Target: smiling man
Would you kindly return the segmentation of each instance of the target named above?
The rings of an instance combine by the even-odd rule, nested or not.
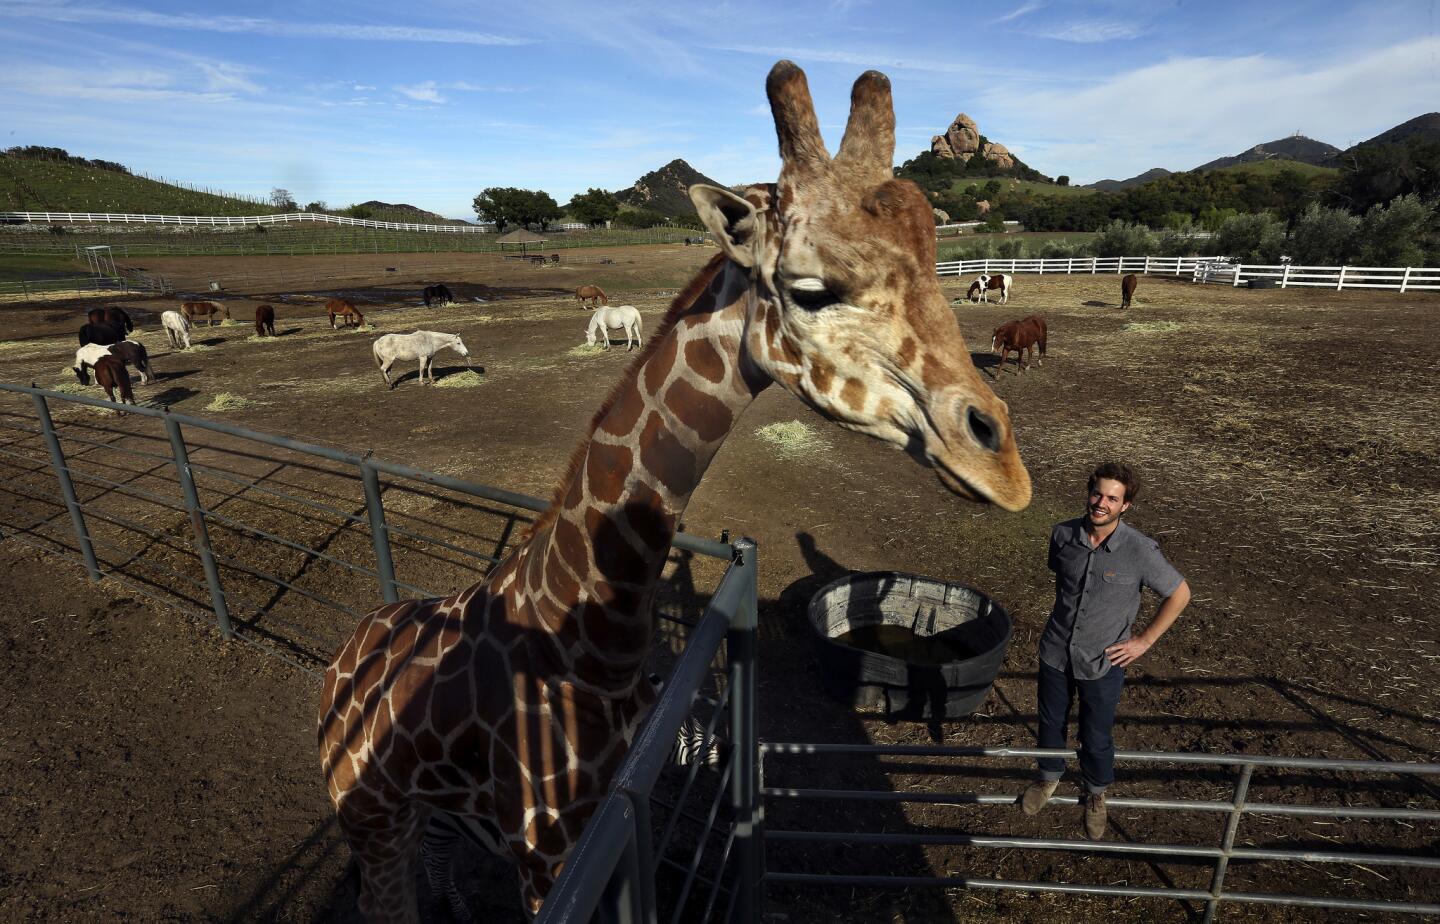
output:
[[[1113,781],[1113,725],[1127,667],[1154,645],[1191,601],[1187,582],[1162,554],[1156,542],[1121,521],[1138,496],[1138,480],[1127,464],[1108,462],[1097,467],[1089,478],[1085,515],[1056,525],[1050,537],[1048,565],[1057,577],[1055,603],[1039,643],[1038,706],[1038,747],[1065,748],[1070,704],[1079,695],[1079,760],[1084,788],[1084,827],[1089,838],[1100,839],[1106,830],[1105,788]],[[1041,758],[1038,777],[1020,797],[1026,815],[1038,814],[1056,790],[1065,766],[1062,758]],[[1158,613],[1142,632],[1131,634],[1143,586],[1164,597]]]

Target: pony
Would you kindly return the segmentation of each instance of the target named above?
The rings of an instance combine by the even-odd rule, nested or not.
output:
[[[1000,304],[1006,304],[1013,282],[1013,277],[1008,274],[982,274],[970,285],[966,298],[973,302],[983,301],[988,303],[988,292],[997,290],[1001,293]]]
[[[207,321],[207,327],[212,326],[216,318],[223,316],[223,320],[231,320],[229,305],[213,301],[199,301],[191,302],[187,301],[182,303],[181,311],[187,320],[194,324],[197,318],[204,317]]]
[[[593,346],[599,338],[608,351],[610,341],[609,329],[623,329],[627,338],[627,351],[641,344],[642,319],[638,309],[630,305],[612,307],[601,307],[596,309],[587,329],[586,338],[588,345]]]
[[[173,348],[190,348],[190,322],[180,311],[168,310],[161,314],[161,323],[169,344]]]
[[[575,296],[581,308],[589,307],[593,308],[608,304],[608,297],[600,287],[592,285],[582,285],[575,290]],[[592,304],[587,305],[587,301]]]
[[[274,325],[275,317],[274,308],[268,304],[259,304],[255,310],[255,325],[257,336],[266,336],[267,330],[270,337],[276,336]]]
[[[1123,309],[1130,309],[1133,296],[1138,286],[1138,278],[1136,274],[1129,274],[1124,277],[1122,281],[1122,303],[1120,307]]]
[[[121,403],[137,404],[130,386],[129,376],[123,363],[114,356],[106,355],[98,358],[94,365],[96,384],[104,388],[110,401],[115,403],[115,392],[118,388],[121,398]],[[123,410],[117,412],[123,414]]]
[[[336,317],[344,318],[346,327],[363,327],[364,319],[362,314],[353,303],[345,299],[337,298],[330,298],[326,303],[326,309],[332,330],[336,328]]]
[[[125,365],[135,367],[141,376],[142,384],[151,384],[154,378],[149,361],[148,352],[144,345],[136,341],[125,340],[111,345],[89,344],[78,349],[75,356],[75,364],[72,368],[81,384],[89,385],[86,368],[95,366],[99,358],[112,355]]]
[[[433,371],[433,357],[441,349],[450,348],[465,358],[467,367],[471,367],[468,350],[463,343],[460,335],[429,331],[418,331],[408,334],[388,334],[376,339],[372,345],[372,354],[388,386],[392,389],[396,386],[389,374],[390,367],[398,360],[420,360],[419,379],[423,386],[428,369],[431,385],[435,383]]]
[[[122,328],[103,320],[97,321],[93,319],[98,315],[103,318],[103,313],[100,309],[96,309],[90,313],[90,321],[81,327],[78,334],[78,343],[81,347],[91,344],[106,346],[125,340],[125,332]]]
[[[425,287],[422,291],[422,296],[426,307],[432,306],[432,302],[444,305],[452,303],[454,299],[449,289],[443,284],[437,284],[433,286]]]
[[[994,375],[997,379],[1010,350],[1017,353],[1017,365],[1022,373],[1030,366],[1025,353],[1028,348],[1030,360],[1038,357],[1035,365],[1043,365],[1043,358],[1046,354],[1047,340],[1047,325],[1040,315],[1031,315],[1022,319],[1009,321],[996,328],[992,336],[991,353],[999,352],[1001,358],[995,369]]]
[[[104,310],[104,318],[106,322],[121,328],[127,334],[133,332],[135,326],[128,313],[118,306],[106,306]]]

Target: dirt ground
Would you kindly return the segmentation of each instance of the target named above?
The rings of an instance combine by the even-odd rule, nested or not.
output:
[[[1146,277],[1131,311],[1120,312],[1116,277],[1019,276],[1009,306],[959,304],[955,312],[977,364],[1009,406],[1036,496],[1018,515],[965,504],[903,455],[828,424],[776,387],[766,391],[739,422],[691,503],[684,526],[697,535],[751,535],[761,546],[761,732],[765,739],[1028,747],[1033,742],[1035,645],[1054,593],[1044,554],[1050,524],[1079,513],[1086,474],[1097,461],[1117,457],[1138,466],[1145,486],[1129,522],[1158,540],[1196,592],[1190,610],[1131,671],[1116,733],[1120,748],[1440,762],[1440,634],[1433,588],[1440,560],[1439,297],[1423,294],[1237,289]],[[15,494],[1,554],[13,607],[4,610],[0,748],[0,919],[351,920],[355,883],[320,780],[314,739],[315,679],[110,581],[91,585],[82,567],[18,542],[36,519],[32,501]],[[565,293],[588,281],[639,307],[652,330],[673,293],[713,249],[629,248],[563,269],[458,254],[140,260],[197,290],[220,278],[239,320],[262,298],[277,305],[279,338],[257,341],[245,324],[197,330],[197,351],[170,352],[158,330],[159,299],[124,303],[138,317],[159,381],[136,389],[139,400],[543,497],[627,355],[581,350],[587,317]],[[898,570],[976,586],[1004,605],[1016,622],[1008,657],[987,706],[976,716],[910,723],[852,711],[823,697],[803,606],[819,587],[850,570]],[[771,871],[939,875],[1209,889],[1210,865],[946,847],[783,844],[771,847]],[[1197,921],[1197,909],[1166,901],[955,890],[822,892],[776,887],[767,896],[771,921]],[[1010,807],[793,803],[772,799],[766,810],[770,827],[1078,837],[1078,810],[1064,805],[1029,820]],[[1023,759],[963,767],[937,758],[772,758],[765,764],[766,786],[1015,793],[1029,774]],[[461,333],[484,374],[472,379],[451,353],[436,358],[436,374],[473,387],[421,388],[411,368],[389,392],[372,364],[367,333],[329,330],[321,306],[334,291],[357,297],[377,333],[425,328]],[[1233,863],[1227,889],[1434,901],[1440,890],[1434,871],[1359,865]],[[0,357],[6,382],[64,384],[82,306],[50,303],[0,307]],[[1237,844],[1437,854],[1437,825],[1256,817],[1242,823]],[[1250,800],[1440,807],[1434,783],[1259,771]],[[1223,771],[1122,764],[1114,795],[1229,800],[1234,777]],[[1224,818],[1114,808],[1112,837],[1136,842],[1217,844]],[[996,323],[1038,311],[1049,321],[1046,363],[1022,375],[984,352]],[[415,515],[454,514],[446,533],[501,547],[505,528],[483,510],[415,495]],[[309,486],[317,499],[341,496],[335,473],[256,456],[233,473]],[[491,920],[513,919],[515,902],[506,872],[472,861],[465,891]],[[307,622],[303,604],[267,601],[299,627],[289,651],[302,662],[347,631],[344,620]],[[305,586],[361,610],[379,601],[373,585],[316,567]],[[1385,920],[1384,916],[1226,905],[1220,920]],[[465,569],[415,558],[404,579],[449,590]],[[418,286],[444,280],[460,302],[440,310],[418,307]],[[141,424],[81,411],[56,413],[68,425],[140,430]],[[797,420],[811,443],[772,443],[761,428]],[[358,540],[319,524],[304,539],[344,550]],[[6,430],[2,444],[40,454],[32,438]],[[700,590],[713,585],[715,569],[696,563],[691,574]],[[0,420],[15,422],[28,405],[2,399]],[[241,400],[229,410],[205,410],[222,391]],[[42,475],[10,474],[8,485],[45,485]],[[294,514],[253,509],[266,525]]]

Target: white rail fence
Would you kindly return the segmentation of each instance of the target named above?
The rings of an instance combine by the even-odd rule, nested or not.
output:
[[[936,263],[939,276],[964,276],[983,273],[1042,274],[1066,274],[1133,273],[1151,275],[1190,276],[1193,282],[1228,284],[1237,287],[1259,280],[1279,288],[1312,287],[1336,289],[1388,289],[1404,292],[1418,290],[1440,291],[1440,268],[1412,267],[1373,267],[1231,264],[1222,257],[1140,257],[1025,259],[977,259]]]
[[[120,224],[149,224],[226,227],[264,225],[281,225],[306,222],[352,226],[386,230],[455,233],[497,233],[493,227],[477,225],[443,225],[389,222],[307,212],[244,216],[187,216],[120,213],[35,212],[12,211],[0,213],[0,223],[68,224],[85,223]]]

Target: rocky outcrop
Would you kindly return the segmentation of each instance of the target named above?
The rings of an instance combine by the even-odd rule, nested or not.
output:
[[[932,137],[931,150],[940,157],[967,161],[980,150],[980,144],[978,127],[973,119],[961,112],[955,119],[945,133]]]
[[[980,156],[991,161],[999,168],[1008,169],[1015,167],[1015,159],[1004,145],[987,141],[980,149]]]

